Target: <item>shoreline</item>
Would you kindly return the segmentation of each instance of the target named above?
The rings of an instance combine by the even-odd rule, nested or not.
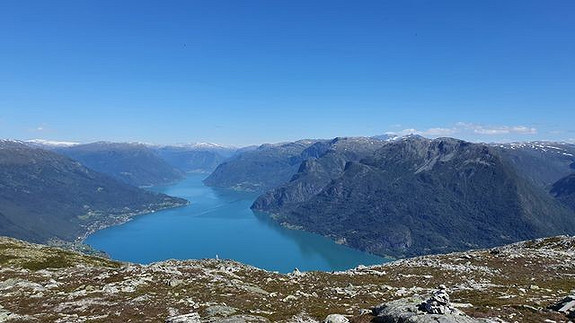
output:
[[[241,207],[246,216],[250,214],[250,221],[255,221],[257,234],[271,232],[272,237],[279,236],[282,248],[301,250],[296,247],[302,243],[310,243],[310,248],[317,251],[313,258],[302,256],[302,261],[293,261],[292,265],[288,260],[286,265],[281,262],[279,267],[265,260],[250,261],[243,258],[242,252],[236,252],[228,258],[249,263],[260,268],[268,268],[268,270],[277,270],[288,273],[296,267],[306,270],[318,270],[327,272],[345,270],[360,264],[366,265],[386,263],[395,259],[367,252],[339,243],[330,237],[304,230],[295,230],[284,225],[278,225],[277,221],[269,219],[269,215],[262,214],[261,218],[253,213],[261,213],[249,208],[256,196],[253,192],[238,191],[230,188],[216,188],[205,185],[201,181],[201,176],[194,174],[191,181],[187,181],[182,185],[205,190],[216,197],[223,199],[219,203],[230,199],[234,201],[238,199],[247,200]],[[93,233],[111,226],[125,224],[136,216],[152,212],[136,212],[109,217],[106,221],[101,221],[85,227],[77,241],[86,243],[115,255],[114,250],[123,252],[122,243],[104,246],[99,243],[100,238],[107,238],[109,234],[95,235],[93,241],[90,237]],[[217,250],[200,255],[186,254],[184,259],[198,259],[224,253],[227,247],[222,247]],[[138,257],[128,252],[131,258],[123,258],[118,254],[116,259],[125,259],[130,261],[141,262]],[[173,254],[167,257],[160,254],[152,261],[173,258]],[[121,232],[123,227],[118,230],[110,230],[110,236],[114,236],[114,232]],[[194,203],[198,202],[201,207],[202,202],[188,196]],[[185,207],[172,212],[187,212]],[[343,256],[343,260],[335,256],[336,251]],[[176,190],[182,195],[186,195],[185,190]],[[234,207],[228,212],[236,212],[238,207]],[[289,233],[299,231],[306,234]],[[302,251],[295,251],[299,257]],[[167,213],[158,214],[160,218]],[[126,224],[127,228],[135,224]],[[276,252],[270,250],[264,249],[268,252]],[[119,241],[125,241],[118,237]],[[146,250],[140,253],[145,254]],[[147,260],[141,263],[147,263]]]
[[[112,215],[104,221],[97,221],[85,227],[86,228],[85,232],[78,236],[74,239],[73,243],[79,243],[86,244],[85,241],[87,237],[96,232],[110,227],[117,226],[124,224],[132,220],[136,217],[142,215],[154,213],[165,210],[188,206],[192,203],[186,199],[186,203],[179,205],[167,206],[151,210],[146,210],[138,212],[120,213],[122,214]]]
[[[377,254],[366,250],[364,250],[350,246],[345,238],[343,238],[327,235],[320,234],[320,233],[308,230],[303,226],[298,225],[294,225],[288,222],[281,218],[281,214],[259,210],[252,209],[252,211],[255,211],[267,216],[280,226],[286,229],[296,231],[300,231],[320,236],[328,239],[336,244],[346,247],[353,250],[369,254],[370,255],[376,256],[389,261],[390,262],[407,258],[392,257],[394,256]]]

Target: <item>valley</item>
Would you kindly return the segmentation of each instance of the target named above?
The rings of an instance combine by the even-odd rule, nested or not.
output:
[[[575,208],[573,203],[574,145],[562,143],[477,144],[450,138],[427,139],[420,136],[342,137],[264,145],[240,149],[208,144],[161,146],[131,143],[54,144],[38,141],[27,143],[4,141],[1,152],[5,154],[5,172],[13,172],[27,181],[19,180],[20,189],[5,190],[12,182],[4,184],[6,216],[15,216],[15,210],[42,203],[47,222],[50,216],[48,211],[58,207],[77,213],[70,224],[28,228],[29,234],[18,233],[18,224],[4,226],[4,234],[37,242],[82,240],[92,234],[88,241],[117,259],[145,263],[173,258],[183,259],[222,256],[285,272],[299,266],[306,270],[338,270],[350,268],[362,262],[379,262],[382,258],[358,255],[376,254],[383,257],[405,257],[491,247],[522,240],[575,232]],[[104,191],[119,197],[121,190],[165,199],[164,204],[117,208],[99,209],[89,203],[101,203]],[[32,190],[47,184],[48,172],[43,169],[57,169],[52,187],[64,186],[26,206],[22,205]],[[285,263],[269,255],[286,253],[282,250],[301,255]],[[258,250],[262,245],[268,248],[255,252],[261,259],[252,258],[240,250]],[[74,200],[82,204],[83,212],[70,208]],[[24,222],[31,211],[20,211],[24,215],[13,218]],[[116,186],[108,189],[97,181],[106,181]],[[105,203],[136,200],[112,198]],[[78,185],[78,191],[65,191],[71,185]],[[93,186],[96,194],[86,191],[88,183]],[[298,240],[299,248],[285,247]],[[46,159],[45,165],[39,167],[39,158]],[[316,239],[314,233],[331,240]],[[316,253],[305,260],[303,255]],[[57,231],[69,227],[65,234]],[[5,181],[17,175],[6,175]],[[134,186],[146,186],[145,191]]]
[[[257,196],[253,193],[206,187],[202,182],[205,176],[201,174],[190,174],[182,181],[175,184],[152,187],[154,191],[183,198],[191,202],[188,206],[156,212],[140,216],[124,224],[98,231],[87,237],[85,242],[96,249],[104,251],[116,260],[147,264],[168,259],[192,259],[215,258],[230,259],[272,271],[287,273],[297,268],[303,271],[318,270],[324,271],[345,270],[361,265],[381,264],[390,260],[336,244],[328,238],[299,230],[291,230],[280,225],[265,215],[252,211],[250,207]]]

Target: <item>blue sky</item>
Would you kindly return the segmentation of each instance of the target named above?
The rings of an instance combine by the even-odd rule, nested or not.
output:
[[[475,141],[498,141],[543,139],[564,140],[575,139],[575,1],[507,1],[493,0],[471,1],[330,1],[207,0],[203,1],[7,0],[0,1],[0,138],[89,141],[100,140],[170,143],[202,141],[241,145],[309,138],[413,132],[429,136],[452,136]]]

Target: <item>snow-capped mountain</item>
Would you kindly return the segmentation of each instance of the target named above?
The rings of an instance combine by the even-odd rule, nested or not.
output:
[[[67,141],[55,141],[40,139],[30,139],[32,140],[28,140],[24,141],[25,143],[33,146],[48,147],[69,147],[81,144],[82,143],[77,142]]]
[[[501,144],[494,144],[494,145],[504,149],[519,150],[531,150],[543,152],[547,153],[547,152],[560,154],[573,157],[575,150],[575,145],[570,143],[564,142],[542,141],[534,141],[530,142],[516,142]]]

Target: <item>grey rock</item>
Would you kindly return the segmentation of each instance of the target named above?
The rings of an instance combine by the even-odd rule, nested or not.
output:
[[[235,314],[238,310],[235,308],[223,305],[215,305],[207,308],[205,310],[207,316],[212,317],[216,316],[225,317]]]
[[[165,323],[201,323],[200,316],[198,313],[190,313],[188,314],[180,315],[171,317],[167,319],[166,319]]]
[[[361,309],[358,311],[358,315],[364,315],[372,313],[372,311],[368,309]]]
[[[207,322],[211,323],[266,323],[270,322],[269,320],[263,317],[250,315],[235,315],[227,318],[217,319],[212,319]]]
[[[0,322],[4,322],[12,318],[10,317],[14,315],[9,311],[5,309],[4,309],[2,305],[0,305]]]
[[[393,323],[406,322],[410,318],[417,315],[419,311],[419,306],[423,301],[423,299],[418,297],[412,297],[408,298],[405,298],[381,304],[377,306],[372,309],[372,313],[375,317],[374,322],[389,323]]]
[[[248,291],[253,293],[265,295],[269,295],[269,293],[261,288],[262,287],[249,285],[244,285],[243,288]]]
[[[168,281],[167,285],[171,287],[175,287],[183,283],[184,281],[180,279],[173,279]]]
[[[559,312],[567,314],[569,318],[571,318],[575,317],[575,295],[569,295],[554,305],[550,306],[551,309]]]
[[[295,276],[300,276],[304,274],[296,267],[290,274],[290,275]]]
[[[445,305],[441,305],[450,310],[443,314],[433,313],[429,313],[425,310],[427,302],[431,300],[438,302],[434,297],[443,301],[445,298],[443,294],[438,293],[434,293],[429,299],[425,301],[420,297],[413,297],[405,298],[379,305],[372,309],[372,314],[376,316],[372,322],[387,323],[435,323],[439,322],[444,323],[473,323],[486,322],[483,320],[479,320],[466,316],[463,312]]]
[[[429,299],[427,299],[423,305],[423,310],[429,314],[451,314],[455,312],[455,309],[451,306],[449,294],[447,292],[445,286],[441,285],[438,290],[434,292]]]
[[[566,312],[564,313],[575,310],[575,300],[573,300],[571,301],[563,304],[563,306],[557,311],[562,312]]]
[[[3,290],[11,288],[15,286],[19,281],[23,281],[20,279],[9,278],[7,280],[0,282],[0,290]]]
[[[326,323],[348,323],[349,321],[346,317],[340,314],[330,314],[325,318],[323,322]]]
[[[559,312],[566,312],[570,310],[575,310],[575,295],[569,295],[563,299],[558,303],[550,307],[552,309]]]

